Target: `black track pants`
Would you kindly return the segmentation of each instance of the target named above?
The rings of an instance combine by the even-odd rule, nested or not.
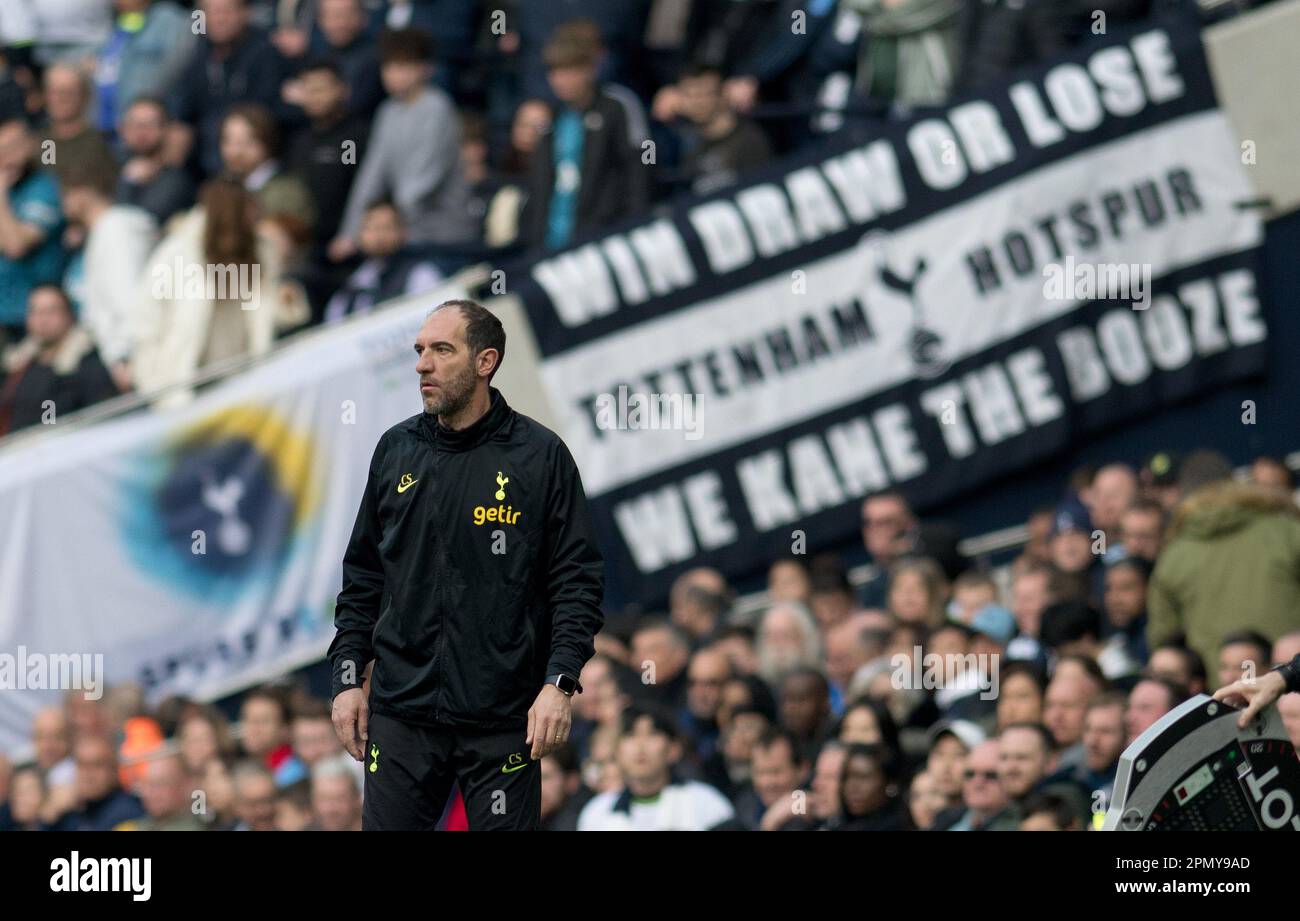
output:
[[[525,730],[487,731],[427,727],[372,713],[368,725],[369,739],[366,743],[363,830],[433,830],[444,810],[454,782],[458,782],[465,802],[470,830],[537,830],[540,824],[540,764],[530,759]]]

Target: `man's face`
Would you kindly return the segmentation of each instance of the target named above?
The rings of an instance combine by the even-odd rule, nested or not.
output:
[[[874,561],[880,565],[889,565],[904,549],[904,535],[912,523],[910,512],[897,497],[881,496],[865,500],[862,513],[862,529],[864,545]]]
[[[950,734],[943,734],[932,746],[927,760],[926,771],[933,779],[939,792],[947,799],[951,800],[961,795],[963,788],[963,773],[968,756],[968,750],[958,739]]]
[[[1024,674],[1014,674],[1001,681],[997,710],[997,722],[1001,726],[1022,722],[1039,722],[1042,716],[1042,698],[1033,679]]]
[[[783,681],[780,705],[781,722],[786,728],[801,735],[811,735],[823,721],[828,712],[828,702],[818,682],[810,675],[797,674],[788,677]]]
[[[1270,654],[1250,643],[1232,643],[1223,647],[1219,654],[1219,687],[1226,686],[1251,675],[1259,676],[1269,669]]]
[[[268,831],[275,828],[275,784],[270,776],[255,774],[239,778],[235,784],[235,811],[237,816],[253,830]]]
[[[148,765],[136,791],[142,800],[146,812],[153,818],[166,818],[182,812],[189,804],[189,791],[183,768],[178,758],[165,758],[153,762]]]
[[[963,774],[962,797],[966,806],[987,815],[994,814],[1007,806],[1008,799],[999,771],[999,747],[997,741],[988,741],[977,746],[968,757]]]
[[[1111,624],[1117,628],[1123,628],[1138,618],[1145,611],[1146,601],[1146,582],[1132,566],[1114,566],[1106,573],[1104,602],[1107,616]]]
[[[725,656],[713,651],[702,651],[692,658],[688,671],[688,705],[692,714],[698,718],[708,721],[715,720],[721,701],[722,689],[730,675],[730,668]]]
[[[399,216],[395,208],[387,206],[369,208],[365,213],[359,236],[359,245],[363,254],[370,258],[382,258],[390,256],[401,248],[405,241],[405,232]]]
[[[1015,579],[1012,586],[1012,611],[1020,632],[1028,636],[1037,636],[1041,623],[1042,612],[1049,602],[1049,577],[1046,572],[1036,571],[1023,574]]]
[[[549,68],[547,72],[548,81],[556,98],[566,105],[575,105],[590,95],[596,79],[596,69],[594,65],[577,65]]]
[[[813,593],[809,601],[811,612],[820,629],[824,632],[843,622],[851,614],[853,607],[853,598],[851,594],[836,590]]]
[[[87,101],[81,78],[76,71],[69,67],[56,65],[49,68],[45,73],[43,83],[46,112],[50,119],[55,122],[74,121],[82,117],[85,111]]]
[[[1273,461],[1265,459],[1259,459],[1252,463],[1251,472],[1251,480],[1257,484],[1288,492],[1292,489],[1289,480],[1287,469]]]
[[[245,178],[268,159],[268,151],[258,139],[251,125],[241,117],[227,118],[222,125],[220,135],[220,153],[222,161],[228,171],[241,178]]]
[[[640,717],[629,732],[624,734],[619,739],[616,756],[619,769],[627,785],[642,795],[648,790],[658,790],[667,784],[669,768],[672,760],[672,741],[655,727],[650,717]]]
[[[429,81],[432,69],[426,64],[419,61],[391,60],[381,65],[381,80],[388,96],[403,97]]]
[[[838,813],[839,807],[840,778],[845,756],[844,749],[837,747],[823,749],[816,761],[811,786],[811,807],[814,817],[821,819],[831,818]]]
[[[132,155],[150,157],[155,156],[162,147],[166,122],[165,115],[158,106],[148,103],[137,103],[129,108],[122,118],[119,133],[125,147]]]
[[[347,86],[330,70],[320,69],[307,72],[300,79],[301,95],[301,107],[310,119],[318,120],[333,114],[342,106],[347,95]]]
[[[675,678],[684,666],[687,653],[675,636],[668,629],[643,629],[634,635],[632,642],[633,667],[643,671],[647,663],[653,663],[656,681],[664,682]]]
[[[55,709],[47,709],[39,712],[33,720],[32,729],[32,740],[38,765],[44,770],[48,771],[69,755],[70,749],[67,723],[62,711]]]
[[[1050,544],[1053,564],[1066,573],[1076,573],[1085,571],[1093,564],[1090,534],[1079,530],[1071,529],[1059,533],[1052,537]]]
[[[1167,680],[1192,690],[1192,675],[1184,656],[1173,649],[1158,649],[1151,654],[1146,671],[1149,675]]]
[[[1161,684],[1148,681],[1140,681],[1130,692],[1128,704],[1124,718],[1127,737],[1125,741],[1129,744],[1172,708],[1168,692]]]
[[[1086,767],[1093,772],[1106,772],[1116,764],[1125,746],[1124,708],[1119,706],[1103,706],[1099,705],[1088,712],[1085,718],[1083,741]]]
[[[117,765],[112,749],[106,741],[99,739],[85,739],[77,744],[74,754],[76,769],[76,786],[79,799],[84,803],[102,799],[118,788]]]
[[[1049,685],[1045,696],[1043,721],[1061,748],[1068,747],[1078,742],[1082,736],[1084,715],[1091,685],[1074,676],[1057,674]]]
[[[208,39],[214,44],[221,45],[236,41],[245,32],[248,22],[247,0],[202,0],[201,8],[206,14]]]
[[[1134,509],[1124,513],[1121,519],[1121,541],[1127,553],[1153,562],[1160,553],[1162,539],[1162,519],[1159,513],[1144,509]]]
[[[721,77],[717,74],[704,74],[699,76],[686,78],[679,81],[677,87],[680,99],[679,110],[686,119],[697,125],[704,125],[716,117],[722,107]]]
[[[751,762],[757,741],[768,726],[768,721],[759,713],[744,713],[735,717],[724,734],[722,745],[725,758],[732,763]]]
[[[1021,728],[1005,730],[999,738],[999,775],[1006,793],[1013,799],[1019,799],[1030,793],[1047,772],[1050,755],[1044,748],[1042,739],[1032,730]]]
[[[350,778],[342,776],[324,776],[312,780],[312,807],[321,828],[326,831],[351,831],[357,826],[360,816],[361,801],[354,784]]]
[[[768,581],[769,594],[773,602],[793,601],[802,603],[808,598],[809,584],[807,573],[801,566],[792,561],[778,561],[769,569]]]
[[[72,327],[73,320],[60,295],[52,289],[40,288],[33,291],[28,300],[28,311],[26,321],[27,333],[43,346],[49,346],[58,343]]]
[[[35,142],[28,128],[21,121],[12,121],[0,127],[0,169],[6,172],[19,173],[28,167],[34,156]]]
[[[318,25],[322,34],[330,45],[336,48],[343,48],[350,44],[362,32],[365,22],[358,0],[320,0],[318,11]]]
[[[245,701],[241,710],[242,738],[244,749],[257,758],[266,755],[284,743],[286,731],[280,708],[271,701],[259,698],[253,698]]]
[[[466,321],[458,308],[445,308],[436,311],[427,318],[418,334],[415,346],[418,357],[416,370],[420,378],[420,390],[425,412],[440,416],[453,416],[469,404],[478,383],[475,362],[466,340]]]
[[[1088,492],[1089,496],[1089,511],[1095,527],[1110,532],[1119,526],[1121,514],[1131,505],[1137,494],[1137,479],[1130,471],[1117,468],[1107,468],[1098,473]]]
[[[752,785],[764,806],[770,806],[780,798],[795,790],[803,777],[795,755],[785,740],[779,740],[767,747],[755,746],[752,756]]]
[[[826,640],[826,669],[832,681],[841,688],[847,687],[857,669],[868,662],[868,655],[859,638],[860,628],[846,624],[829,631]]]
[[[310,766],[327,757],[338,754],[342,749],[330,720],[318,718],[298,718],[293,721],[291,730],[294,752],[306,765]]]

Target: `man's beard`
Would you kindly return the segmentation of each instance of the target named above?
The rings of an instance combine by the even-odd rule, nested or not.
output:
[[[466,407],[472,397],[476,382],[476,376],[472,365],[468,365],[463,372],[449,379],[436,394],[424,396],[425,409],[427,413],[441,417],[453,417]]]

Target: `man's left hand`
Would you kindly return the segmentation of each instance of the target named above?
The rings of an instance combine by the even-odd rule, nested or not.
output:
[[[572,722],[572,699],[553,685],[545,685],[528,712],[528,732],[525,743],[531,746],[531,758],[536,761],[551,753],[568,739]]]

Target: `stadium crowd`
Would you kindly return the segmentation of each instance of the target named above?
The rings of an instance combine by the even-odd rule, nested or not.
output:
[[[873,494],[862,504],[862,537],[875,575],[855,588],[837,558],[791,556],[771,564],[763,606],[740,606],[720,572],[695,568],[678,577],[665,612],[611,611],[582,677],[570,743],[541,761],[543,825],[549,830],[1086,830],[1100,824],[1124,747],[1182,700],[1290,660],[1300,649],[1300,525],[1292,472],[1283,462],[1261,456],[1242,480],[1216,452],[1201,450],[1181,458],[1162,451],[1136,470],[1123,462],[1076,471],[1059,505],[1034,512],[1020,554],[1000,568],[961,558],[952,526],[916,517],[903,495]],[[0,829],[151,829],[346,830],[359,828],[363,765],[342,753],[327,700],[313,698],[302,683],[287,681],[244,694],[234,724],[212,705],[175,697],[148,708],[138,686],[114,686],[98,701],[75,691],[33,720],[30,760],[17,764],[0,757]],[[1292,742],[1300,745],[1300,696],[1287,694],[1279,704]],[[464,805],[455,798],[442,823],[453,830],[466,827]]]
[[[278,339],[316,324],[336,322],[404,294],[419,293],[466,264],[559,247],[601,227],[641,214],[681,192],[709,193],[830,131],[904,114],[980,88],[1015,67],[1052,57],[1108,31],[1194,0],[555,0],[193,0],[5,0],[0,18],[0,436],[127,392],[172,394],[206,368],[267,352]]]

